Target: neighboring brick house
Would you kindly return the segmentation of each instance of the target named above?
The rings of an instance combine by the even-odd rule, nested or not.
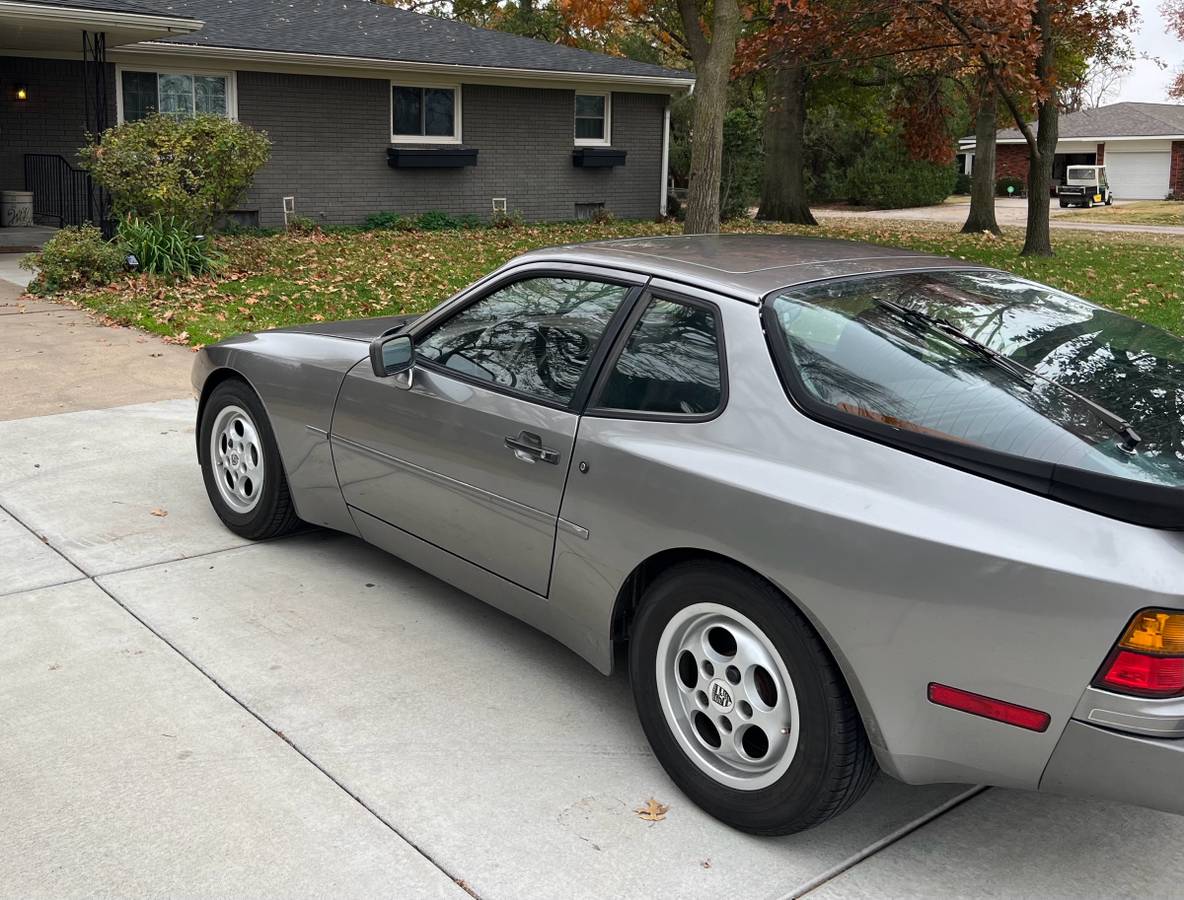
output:
[[[486,216],[501,206],[530,220],[566,220],[591,215],[601,208],[621,218],[651,218],[665,209],[669,142],[669,99],[694,84],[689,73],[479,28],[358,0],[0,0],[0,190],[31,190],[40,217],[66,222],[94,215],[73,163],[87,133],[152,112],[215,112],[264,130],[273,142],[272,154],[237,214],[244,220],[271,227],[284,222],[285,197],[296,214],[326,223],[356,223],[377,212],[412,214],[431,210]]]
[[[1114,195],[1117,199],[1162,199],[1169,197],[1184,199],[1184,105],[1127,102],[1064,115],[1060,119],[1053,175],[1054,186],[1059,184],[1068,165],[1105,164]],[[997,135],[996,176],[1026,178],[1029,164],[1027,143],[1018,129],[1003,129]],[[960,151],[973,158],[974,140],[973,136],[960,140]]]

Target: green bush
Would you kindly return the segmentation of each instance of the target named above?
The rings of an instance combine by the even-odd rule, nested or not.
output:
[[[28,287],[29,292],[38,295],[48,295],[75,288],[108,285],[124,270],[125,258],[118,247],[104,240],[101,231],[92,225],[62,228],[53,235],[40,252],[27,255],[21,261],[21,267],[38,272]]]
[[[848,174],[846,189],[847,199],[854,204],[883,209],[892,209],[931,205],[943,202],[953,190],[955,178],[953,166],[912,159],[901,144],[895,138],[875,142],[854,164]]]
[[[206,236],[193,233],[188,224],[173,217],[156,215],[146,218],[128,217],[119,225],[118,242],[122,251],[135,259],[139,271],[168,278],[187,278],[213,271],[221,264],[222,258]]]
[[[156,214],[192,224],[198,230],[208,229],[237,203],[269,156],[270,144],[265,134],[219,116],[205,115],[189,118],[164,115],[153,115],[137,121],[119,125],[104,132],[101,143],[92,143],[79,152],[84,165],[111,195],[117,216],[148,217]]]
[[[480,219],[474,215],[455,216],[441,211],[433,210],[419,215],[414,221],[415,228],[424,231],[434,231],[481,227],[482,223]]]
[[[524,225],[524,218],[521,212],[515,211],[495,210],[492,215],[490,221],[491,226],[498,229],[513,229]]]
[[[1025,195],[1026,184],[1025,180],[1014,176],[1004,176],[996,179],[995,191],[996,195],[1001,197],[1012,196],[1020,197]],[[1013,187],[1015,191],[1009,193],[1008,187]]]
[[[381,212],[367,217],[364,223],[365,228],[371,230],[385,230],[410,231],[415,229],[415,223],[413,219],[407,216],[391,212]]]
[[[970,175],[963,172],[959,172],[956,177],[954,186],[953,193],[959,195],[968,195],[971,191],[972,183],[972,179]]]
[[[289,215],[286,225],[286,230],[291,233],[298,234],[312,234],[321,230],[317,222],[313,219],[309,217],[297,215]]]

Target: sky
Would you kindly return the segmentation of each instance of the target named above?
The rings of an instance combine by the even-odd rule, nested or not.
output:
[[[1184,44],[1168,33],[1163,19],[1158,10],[1159,0],[1144,0],[1140,5],[1142,20],[1141,28],[1134,40],[1136,53],[1158,58],[1169,65],[1167,69],[1161,69],[1153,62],[1143,59],[1135,60],[1131,73],[1123,78],[1121,85],[1114,99],[1109,101],[1172,102],[1165,95],[1174,70],[1184,63]]]

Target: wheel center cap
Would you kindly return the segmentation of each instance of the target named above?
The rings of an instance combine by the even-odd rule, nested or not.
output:
[[[231,454],[230,461],[231,465],[237,467],[240,462],[240,458],[239,453],[235,452]]]
[[[729,688],[722,680],[716,679],[709,685],[709,694],[710,704],[721,712],[726,713],[731,711],[734,705],[734,698]]]

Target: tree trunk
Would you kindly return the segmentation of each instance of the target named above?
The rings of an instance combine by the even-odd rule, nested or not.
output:
[[[768,78],[768,101],[764,125],[764,157],[760,204],[757,214],[758,219],[809,225],[818,224],[811,213],[806,195],[804,176],[804,133],[806,124],[808,75],[804,67],[795,65],[774,68]]]
[[[1051,0],[1038,0],[1034,20],[1041,33],[1041,52],[1036,65],[1038,78],[1050,93],[1037,105],[1037,131],[1035,143],[1029,143],[1028,208],[1025,242],[1020,255],[1053,256],[1050,234],[1050,192],[1053,164],[1058,137],[1059,121],[1056,90],[1053,74],[1055,48],[1052,31]]]
[[[716,0],[713,11],[711,37],[709,42],[700,27],[698,4],[689,0],[679,0],[679,6],[696,70],[695,98],[691,142],[691,159],[684,234],[715,233],[719,231],[724,118],[726,111],[730,71],[735,53],[740,19],[737,0]]]
[[[1001,235],[1001,230],[997,222],[995,207],[997,104],[993,86],[988,82],[982,86],[976,113],[975,148],[972,174],[970,207],[967,219],[962,229],[962,233],[980,233],[986,231]]]

